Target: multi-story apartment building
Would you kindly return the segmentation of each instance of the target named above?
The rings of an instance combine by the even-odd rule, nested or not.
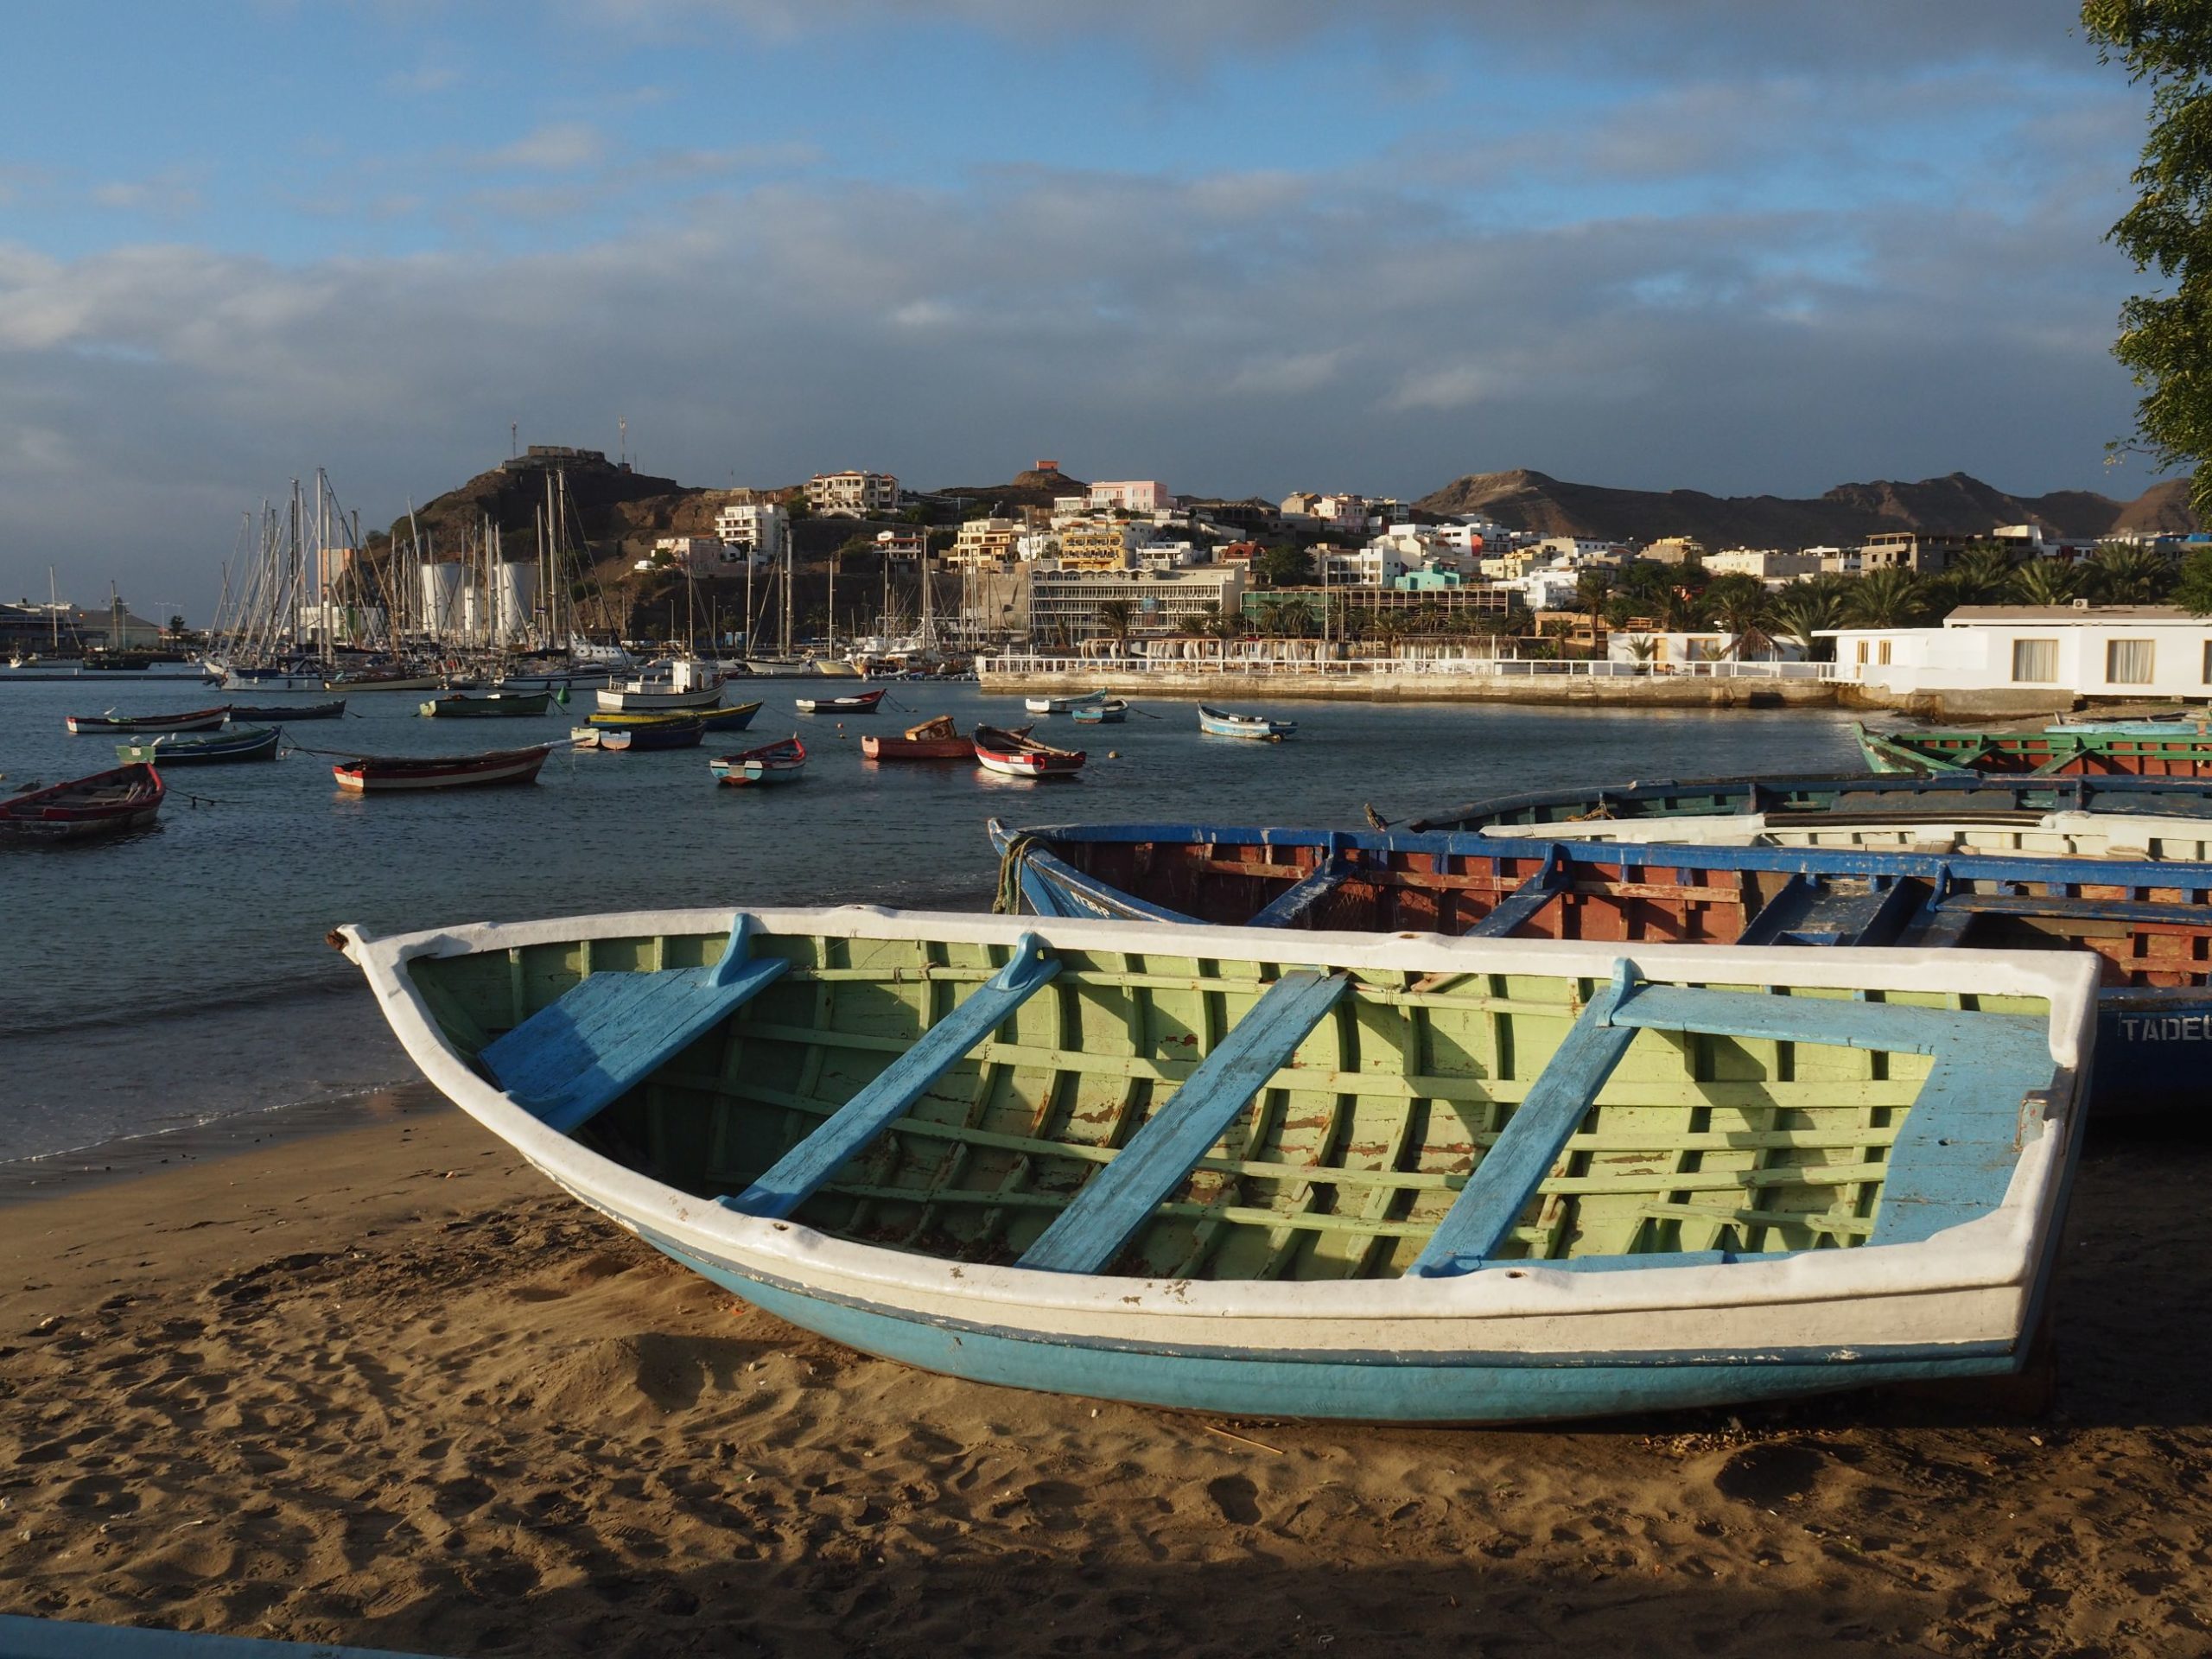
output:
[[[1112,634],[1099,620],[1099,607],[1109,601],[1124,601],[1134,606],[1135,632],[1163,633],[1192,627],[1218,607],[1232,615],[1238,611],[1244,591],[1245,570],[1241,567],[1202,567],[1190,569],[1132,571],[1052,571],[1035,565],[1023,567],[1029,582],[1027,613],[1033,641],[1075,643]]]
[[[874,537],[879,552],[885,558],[898,562],[918,563],[926,550],[926,532],[919,528],[910,531],[880,531]]]
[[[1702,560],[1702,568],[1710,575],[1748,575],[1764,581],[1778,581],[1817,574],[1822,568],[1821,554],[1817,550],[1794,552],[1763,549],[1735,548],[1708,554]]]
[[[1904,568],[1923,575],[1941,575],[1953,561],[1975,543],[1989,538],[1962,534],[1898,531],[1872,535],[1859,547],[1860,569],[1867,574],[1885,568]]]
[[[748,559],[756,565],[773,564],[783,557],[789,533],[789,515],[783,506],[772,503],[747,502],[725,505],[718,511],[715,521],[715,533],[725,550],[724,557],[734,563]]]
[[[1058,562],[1063,570],[1100,571],[1128,569],[1135,562],[1135,550],[1152,538],[1150,525],[1110,520],[1081,520],[1062,524],[1057,532],[1059,544]]]
[[[864,518],[897,511],[900,498],[899,481],[893,475],[855,470],[816,475],[805,485],[806,497],[810,510],[819,516]]]
[[[1088,505],[1093,510],[1116,510],[1148,513],[1163,507],[1173,507],[1175,499],[1160,480],[1153,480],[1093,482],[1089,487]]]
[[[1019,560],[1023,528],[1020,519],[986,518],[963,521],[945,563],[951,569],[1002,569]]]

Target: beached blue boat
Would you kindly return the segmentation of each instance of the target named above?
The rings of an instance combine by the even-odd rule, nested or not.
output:
[[[1963,851],[2058,857],[2069,855],[2212,861],[2212,779],[2132,776],[2044,778],[1960,772],[1926,777],[1881,774],[1846,777],[1664,780],[1526,793],[1471,803],[1411,820],[1402,827],[1412,831],[1464,831],[1511,837],[1561,834],[1585,840],[1620,840]]]
[[[155,765],[165,769],[180,766],[224,764],[270,760],[276,758],[282,734],[276,728],[244,725],[200,737],[164,734],[115,745],[119,763]]]
[[[1293,735],[1298,728],[1294,721],[1278,721],[1264,715],[1239,714],[1199,704],[1198,710],[1200,730],[1207,734],[1243,739],[1274,741]]]
[[[1594,940],[1640,950],[1649,942],[1949,949],[1983,946],[2081,952],[2096,958],[2100,1033],[2097,1109],[2110,1116],[2195,1111],[2201,1104],[2212,1032],[2212,864],[1795,848],[1617,842],[1405,831],[1357,832],[1193,824],[1062,825],[1015,830],[995,820],[988,830],[1002,857],[999,907],[1041,914],[1248,926]]]
[[[887,1357],[989,1383],[1266,1418],[1497,1423],[1768,1400],[1895,1380],[1995,1376],[2019,1368],[2040,1323],[2090,1058],[2090,962],[2073,953],[1794,950],[1278,932],[885,912],[859,907],[736,914],[721,908],[448,926],[388,938],[339,931],[410,1058],[449,1098],[568,1192],[715,1283],[800,1326]]]

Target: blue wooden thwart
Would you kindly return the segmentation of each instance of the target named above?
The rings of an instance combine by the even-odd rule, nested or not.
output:
[[[1568,887],[1568,869],[1561,848],[1552,847],[1542,865],[1466,933],[1469,938],[1507,938],[1530,921]]]
[[[1637,969],[1624,957],[1617,962],[1611,982],[1592,999],[1459,1195],[1409,1270],[1414,1275],[1439,1276],[1468,1271],[1503,1243],[1635,1037],[1635,1028],[1612,1023],[1615,1012],[1630,995]]]
[[[1295,927],[1307,925],[1313,911],[1356,873],[1356,866],[1344,858],[1332,856],[1250,918],[1248,925],[1257,927]]]
[[[1100,1273],[1222,1136],[1274,1074],[1289,1063],[1298,1048],[1350,987],[1346,975],[1300,970],[1284,974],[1197,1066],[1182,1085],[1112,1160],[1095,1174],[1020,1260],[1022,1268],[1077,1274]]]
[[[932,1025],[913,1045],[741,1193],[717,1200],[728,1208],[764,1218],[785,1218],[913,1104],[938,1080],[1055,976],[1060,964],[1045,956],[1038,936],[1024,932],[1011,959],[944,1019]]]
[[[575,1131],[785,972],[791,964],[784,958],[749,958],[754,918],[740,916],[721,958],[713,966],[652,972],[592,973],[554,1002],[482,1050],[479,1058],[509,1098],[562,1134]]]

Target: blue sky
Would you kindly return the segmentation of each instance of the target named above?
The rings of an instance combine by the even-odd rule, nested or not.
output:
[[[2080,40],[2070,6],[2043,0],[1865,0],[1848,9],[1721,0],[1373,0],[1356,11],[1310,0],[567,0],[550,5],[209,3],[16,8],[0,73],[0,593],[40,590],[51,562],[73,589],[207,593],[243,509],[320,464],[372,524],[497,461],[508,436],[613,448],[621,415],[646,466],[698,484],[789,482],[827,466],[886,467],[918,485],[993,481],[1047,454],[1079,476],[1158,475],[1185,491],[1426,493],[1462,473],[1524,465],[1591,483],[1801,494],[1856,479],[1972,472],[2006,488],[2140,490],[2148,477],[2104,465],[2134,396],[2107,347],[2133,271],[2103,243],[2141,136],[2142,98]]]

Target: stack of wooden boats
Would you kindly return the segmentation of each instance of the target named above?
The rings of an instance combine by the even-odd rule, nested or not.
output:
[[[565,1189],[683,1265],[791,1322],[880,1354],[985,1382],[1249,1416],[1458,1422],[1526,1421],[1772,1399],[1884,1381],[1983,1377],[2018,1369],[2038,1331],[2089,1067],[2094,965],[2082,952],[1862,951],[1333,932],[845,910],[682,911],[341,936],[415,1063],[455,1103]]]

